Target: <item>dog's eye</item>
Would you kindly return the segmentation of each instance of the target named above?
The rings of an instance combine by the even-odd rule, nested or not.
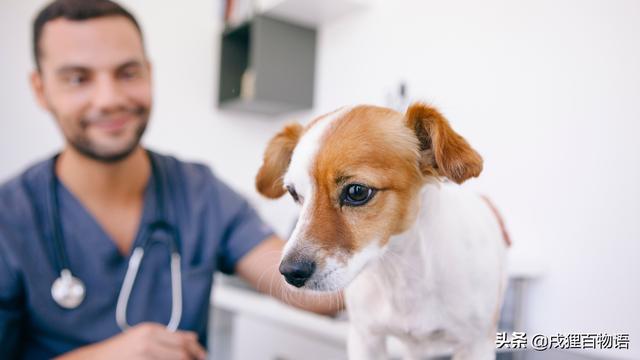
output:
[[[375,193],[375,189],[359,184],[348,184],[343,190],[341,197],[341,205],[356,206],[360,206],[365,204],[372,199]]]
[[[295,202],[299,203],[299,197],[294,187],[290,185],[287,185],[286,188],[289,193]]]

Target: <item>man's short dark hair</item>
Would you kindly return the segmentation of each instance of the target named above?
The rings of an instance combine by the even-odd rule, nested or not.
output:
[[[136,19],[131,13],[115,2],[108,0],[55,0],[44,7],[38,14],[33,22],[33,54],[36,67],[40,70],[40,58],[42,54],[40,47],[40,41],[43,29],[46,23],[58,18],[62,18],[74,21],[80,21],[109,16],[122,16],[130,20],[134,25],[138,31],[142,40],[142,31]]]

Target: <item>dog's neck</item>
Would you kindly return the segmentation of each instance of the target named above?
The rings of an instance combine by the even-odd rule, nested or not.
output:
[[[430,182],[425,184],[418,193],[417,206],[415,217],[409,228],[402,232],[391,236],[385,248],[385,252],[390,251],[400,254],[408,254],[415,250],[415,246],[420,246],[420,243],[428,242],[424,235],[425,233],[425,224],[422,220],[430,209],[429,208],[440,201],[439,197],[441,184],[439,183]]]
[[[375,272],[383,283],[391,288],[401,286],[411,286],[411,282],[418,280],[424,281],[427,276],[428,267],[415,266],[424,262],[424,254],[429,253],[430,241],[427,237],[426,224],[422,220],[426,216],[430,205],[439,203],[440,183],[429,183],[424,186],[419,193],[419,202],[416,218],[408,229],[401,233],[392,235],[383,249],[382,254],[368,265],[365,271]]]

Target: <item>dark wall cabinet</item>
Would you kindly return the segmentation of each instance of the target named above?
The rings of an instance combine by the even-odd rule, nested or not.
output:
[[[261,15],[242,25],[225,31],[222,35],[218,101],[219,107],[225,109],[275,115],[293,111],[309,109],[313,106],[316,50],[316,29],[299,25]]]

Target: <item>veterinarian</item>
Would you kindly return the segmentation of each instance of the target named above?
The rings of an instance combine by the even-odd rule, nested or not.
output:
[[[0,187],[0,359],[88,358],[93,359],[204,359],[212,274],[217,270],[242,277],[259,290],[286,299],[296,298],[296,306],[325,315],[337,311],[336,301],[289,292],[277,270],[284,242],[273,234],[246,201],[217,178],[206,166],[185,162],[144,149],[139,143],[148,121],[152,103],[151,66],[144,49],[141,29],[131,13],[109,0],[56,0],[45,7],[33,22],[33,48],[36,67],[30,80],[39,105],[53,115],[66,141],[63,148],[57,155],[35,164]]]

